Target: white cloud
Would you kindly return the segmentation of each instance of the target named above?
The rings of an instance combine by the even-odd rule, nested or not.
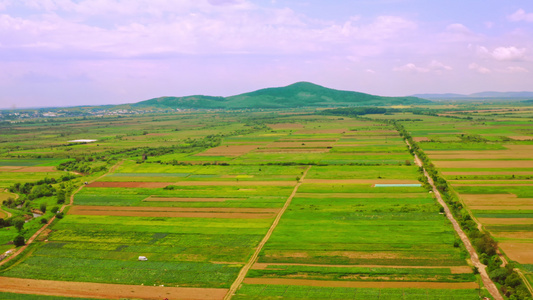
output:
[[[446,65],[438,61],[434,60],[429,64],[429,66],[428,68],[432,71],[440,73],[444,71],[451,71],[452,69],[452,67]]]
[[[497,47],[492,53],[492,57],[497,60],[504,61],[521,61],[525,59],[526,57],[525,58],[526,49],[524,48],[508,47]]]
[[[418,66],[413,63],[409,63],[404,65],[403,66],[394,68],[393,71],[401,72],[418,73],[427,73],[431,72],[439,74],[443,73],[445,71],[451,71],[452,67],[446,65],[438,61],[434,60],[427,65],[428,66],[422,67]]]
[[[510,21],[517,22],[522,21],[529,22],[533,22],[533,13],[526,13],[525,10],[521,9],[518,9],[516,12],[511,15],[507,16]]]
[[[471,63],[469,66],[469,69],[477,72],[481,74],[487,74],[491,73],[491,70],[487,68],[481,66],[475,63]]]
[[[494,59],[500,61],[523,61],[527,59],[526,52],[527,54],[527,48],[518,48],[513,46],[507,47],[498,47],[491,51],[483,46],[477,46],[476,51],[477,55],[482,58],[489,58]]]
[[[425,73],[429,72],[429,69],[425,68],[419,67],[412,63],[408,63],[400,67],[396,67],[392,70],[395,71],[400,72],[419,73]]]
[[[447,26],[446,31],[452,33],[460,34],[465,35],[473,35],[473,32],[464,25],[459,23],[455,23]]]
[[[464,25],[459,23],[455,23],[447,26],[444,32],[440,34],[442,40],[448,42],[471,42],[482,39],[482,36],[474,32]]]
[[[367,69],[364,71],[371,74],[375,74],[377,72],[371,69]]]

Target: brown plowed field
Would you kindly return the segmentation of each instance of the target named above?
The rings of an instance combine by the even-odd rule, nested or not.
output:
[[[473,210],[514,210],[512,211],[519,210],[533,210],[533,205],[528,205],[530,206],[524,205],[512,205],[506,202],[504,206],[492,205],[494,206],[489,205],[477,206],[468,206]],[[500,205],[503,204],[500,201]]]
[[[384,281],[380,282],[372,281],[333,281],[317,280],[295,279],[262,278],[246,278],[243,283],[250,284],[279,285],[317,286],[315,287],[336,287],[359,288],[420,288],[443,289],[473,289],[478,288],[478,284],[474,282],[451,283],[443,282],[388,282]]]
[[[228,290],[226,289],[202,288],[155,287],[153,286],[129,285],[121,285],[94,283],[40,280],[0,277],[0,291],[5,292],[44,295],[67,297],[88,297],[93,298],[116,299],[130,298],[137,299],[165,299],[163,298],[176,299],[200,300],[209,299],[223,299]]]
[[[333,180],[329,179],[306,179],[303,183],[326,184],[419,184],[420,182],[416,180],[411,180],[389,179],[337,179]]]
[[[268,149],[259,149],[254,152],[261,153],[326,153],[330,151],[330,149],[326,148],[321,148],[317,149],[313,148],[295,148],[291,149],[287,148],[283,149],[270,148]]]
[[[261,145],[223,145],[225,146],[220,146],[212,148],[209,149],[201,153],[196,154],[195,156],[237,156],[245,154],[259,147]]]
[[[478,218],[478,219],[482,224],[491,225],[496,225],[500,224],[503,225],[510,225],[529,224],[533,224],[533,219],[531,218]]]
[[[12,170],[12,172],[29,172],[27,173],[34,172],[57,172],[59,171],[54,168],[56,167],[50,166],[46,166],[44,167],[25,167],[21,169]]]
[[[270,266],[307,266],[316,267],[355,268],[386,268],[409,269],[432,269],[436,268],[443,269],[450,269],[452,274],[468,274],[473,272],[471,267],[467,266],[454,266],[450,267],[444,266],[397,266],[375,265],[332,265],[310,264],[304,264],[282,263],[255,263],[252,267],[252,269],[263,270]]]
[[[442,172],[442,174],[446,176],[453,175],[457,176],[464,175],[488,175],[486,176],[495,175],[533,175],[533,171],[518,171],[516,172],[512,171],[492,172],[485,172],[481,171],[479,172],[475,171],[477,172]]]
[[[530,232],[524,232],[521,231],[517,232],[499,232],[495,234],[496,236],[500,238],[519,239],[529,239],[533,240],[533,232],[529,231]]]
[[[305,127],[301,124],[297,123],[280,123],[278,124],[266,124],[273,129],[300,129]]]
[[[165,198],[153,197],[151,196],[147,198],[142,201],[149,202],[224,202],[230,200],[242,200],[247,198]]]
[[[477,161],[432,161],[438,168],[481,168],[479,169],[488,168],[533,168],[533,160],[504,161],[484,161],[481,160]]]
[[[500,206],[504,205],[509,206],[516,210],[517,208],[516,206],[533,206],[533,198],[518,198],[513,194],[493,194],[481,195],[483,194],[475,195],[469,195],[461,194],[461,197],[467,205],[472,208],[476,206]]]
[[[19,169],[23,168],[25,167],[19,166],[0,166],[0,172],[8,172]]]
[[[340,134],[350,131],[347,129],[326,129],[322,130],[310,129],[305,129],[297,131],[297,134]]]
[[[445,154],[433,154],[429,151],[428,156],[432,159],[438,160],[443,159],[459,160],[464,159],[484,159],[488,160],[503,159],[531,159],[531,153],[523,152],[507,151],[503,151],[491,153],[489,150],[487,153],[465,153],[466,151],[461,153]]]
[[[412,139],[416,142],[430,141],[431,139],[427,137],[415,137]]]
[[[318,148],[331,146],[335,143],[334,141],[330,142],[303,142],[297,141],[299,142],[274,142],[266,146],[266,148]]]
[[[177,186],[295,186],[297,181],[292,181],[184,181],[172,183],[170,184]]]
[[[94,188],[96,187],[101,188],[99,187],[105,188],[109,187],[110,188],[129,188],[127,187],[136,188],[161,188],[165,187],[169,185],[174,185],[177,183],[171,182],[94,182],[87,185],[85,186],[88,187]]]
[[[223,207],[209,208],[203,207],[199,208],[189,207],[131,207],[109,206],[73,206],[69,211],[69,213],[76,214],[83,211],[135,211],[158,212],[221,212],[244,213],[278,213],[280,209],[278,208],[231,208]]]
[[[514,140],[522,141],[527,140],[533,140],[533,136],[507,136],[510,138]]]
[[[500,247],[510,259],[522,264],[533,264],[533,243],[522,243],[506,242],[498,243]]]
[[[170,134],[166,133],[149,133],[145,135],[149,136],[167,136]]]

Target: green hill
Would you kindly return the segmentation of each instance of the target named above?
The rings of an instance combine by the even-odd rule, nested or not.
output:
[[[179,97],[161,97],[147,100],[136,103],[131,105],[131,107],[141,108],[142,107],[170,108],[195,109],[199,108],[208,109],[221,109],[226,108],[226,99],[223,97],[218,97],[198,95],[193,96]]]
[[[430,103],[430,101],[414,97],[384,97],[349,91],[345,91],[326,88],[309,82],[299,82],[288,86],[263,89],[248,93],[227,97],[196,96],[178,97],[164,97],[147,100],[132,105],[132,107],[182,108],[187,109],[193,108],[198,109],[216,109],[285,108],[308,107],[330,107],[353,106],[379,106],[402,105]]]

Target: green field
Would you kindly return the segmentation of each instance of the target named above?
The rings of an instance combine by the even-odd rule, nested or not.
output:
[[[274,111],[254,112],[194,112],[64,120],[9,126],[5,133],[6,147],[0,150],[0,188],[6,188],[77,173],[74,179],[49,184],[55,191],[50,195],[30,199],[33,187],[20,195],[22,205],[4,209],[29,220],[20,233],[27,239],[42,226],[41,218],[52,218],[51,207],[63,205],[55,201],[59,190],[69,188],[72,193],[80,186],[63,218],[55,221],[22,256],[0,268],[0,276],[30,279],[117,284],[228,289],[235,282],[240,271],[250,260],[284,205],[291,201],[263,247],[233,299],[477,299],[488,294],[468,262],[468,254],[440,206],[424,184],[420,187],[375,187],[374,183],[419,183],[422,175],[398,130],[390,120],[398,120],[416,138],[424,138],[418,143],[431,160],[431,152],[512,151],[533,143],[503,138],[530,134],[529,123],[523,120],[483,116],[488,120],[460,119],[402,111],[356,118],[325,115],[318,111],[302,109],[283,114]],[[509,168],[496,166],[481,170],[496,173],[487,175],[466,174],[445,176],[456,194],[513,194],[519,199],[533,198],[532,186],[506,186],[531,181],[533,167],[520,168],[525,174],[504,174]],[[532,208],[512,210],[465,206],[465,210],[482,219],[532,219]],[[517,241],[497,236],[501,232],[531,232],[531,224],[488,224],[483,227],[501,241]],[[0,252],[15,248],[10,242],[19,234],[13,225],[0,228]],[[14,167],[57,167],[63,171],[35,172],[12,172]],[[383,287],[365,288],[326,286],[345,283],[380,283]],[[466,166],[462,168],[440,168],[437,172],[480,172],[477,168]],[[30,217],[43,203],[48,209],[44,217]],[[52,299],[47,296],[16,294],[17,299]],[[267,280],[304,280],[293,284],[269,284]],[[95,143],[75,144],[67,141],[85,138],[97,139]],[[447,288],[425,288],[431,283],[448,284]],[[527,263],[522,263],[525,276],[532,276]],[[0,293],[0,299],[12,299],[12,294]],[[417,288],[396,285],[418,283]],[[246,283],[252,280],[266,280],[260,284]],[[463,161],[459,159],[434,159],[438,161]],[[323,282],[325,287],[312,285],[314,281]],[[495,186],[483,186],[489,179]],[[148,261],[139,261],[139,256],[146,256]]]

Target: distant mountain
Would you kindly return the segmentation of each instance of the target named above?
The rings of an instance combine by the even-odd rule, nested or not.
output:
[[[533,92],[529,92],[525,91],[521,92],[498,92],[488,91],[486,92],[482,92],[470,94],[469,95],[448,93],[444,94],[416,94],[411,96],[415,97],[432,100],[481,100],[485,99],[494,100],[498,99],[501,100],[518,100],[529,99],[533,98]]]
[[[402,105],[430,103],[430,101],[413,97],[385,97],[350,91],[335,90],[307,82],[299,82],[288,86],[273,88],[268,88],[229,97],[196,96],[178,97],[162,97],[131,104],[132,108],[139,107],[143,107],[197,109],[243,109],[314,107],[364,106],[379,106]]]
[[[205,108],[214,109],[225,108],[225,104],[226,100],[224,97],[218,97],[199,95],[193,95],[195,96],[177,97],[163,97],[151,99],[129,105],[133,108],[143,108],[147,107],[166,108],[180,108],[184,109],[199,108]]]

